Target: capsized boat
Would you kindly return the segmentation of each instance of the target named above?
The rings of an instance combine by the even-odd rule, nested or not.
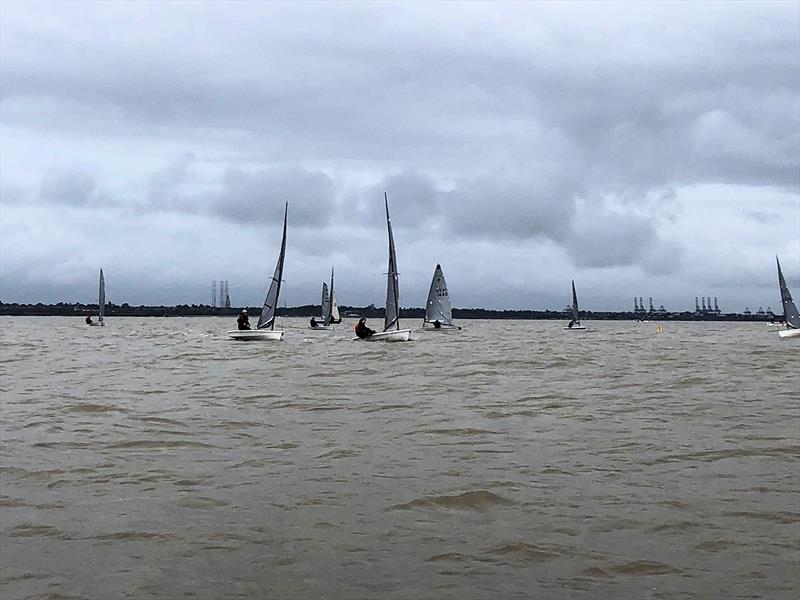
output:
[[[256,330],[234,330],[226,332],[232,339],[243,341],[281,341],[284,336],[284,330],[274,330],[276,313],[282,280],[286,244],[288,205],[287,201],[285,208],[282,239],[279,256],[276,266],[259,319]]]
[[[363,340],[367,341],[385,341],[390,342],[410,340],[411,329],[401,329],[399,319],[399,289],[395,247],[388,207],[388,198],[385,192],[385,206],[389,246],[389,260],[387,276],[386,309],[385,307],[384,332],[377,332]],[[363,339],[356,337],[352,340]]]
[[[426,310],[423,322],[423,329],[438,331],[454,331],[461,330],[461,328],[453,324],[452,309],[449,297],[446,281],[440,264],[437,263],[433,276],[426,305]]]
[[[581,325],[579,315],[579,309],[575,285],[573,279],[572,284],[572,294],[573,298],[572,305],[572,319],[567,326],[563,327],[564,330],[577,331],[584,331],[588,329],[586,326]]]
[[[787,338],[800,337],[800,314],[793,300],[790,292],[783,275],[778,257],[776,256],[780,292],[786,325],[786,329],[777,331],[781,338]]]

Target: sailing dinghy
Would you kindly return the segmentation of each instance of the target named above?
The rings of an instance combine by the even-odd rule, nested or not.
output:
[[[389,247],[389,260],[387,276],[387,287],[384,326],[383,332],[377,332],[370,336],[362,339],[368,341],[385,341],[390,342],[410,340],[411,329],[401,329],[399,319],[399,292],[398,277],[395,248],[388,208],[388,198],[385,192],[385,205]],[[362,338],[354,337],[354,341]]]
[[[94,322],[86,323],[92,326],[104,326],[105,300],[105,284],[103,271],[101,267],[100,271],[99,282],[98,311],[98,322]]]
[[[573,298],[572,305],[572,319],[568,325],[563,328],[564,330],[577,331],[583,331],[588,330],[586,326],[581,325],[579,315],[578,303],[574,280],[572,282],[572,294]]]
[[[266,341],[270,340],[279,341],[284,338],[284,330],[274,330],[277,307],[282,280],[286,246],[288,203],[287,201],[285,209],[282,240],[278,260],[259,319],[256,330],[234,330],[226,332],[233,339],[243,341]]]
[[[320,324],[314,320],[312,325],[309,328],[313,330],[330,330],[335,329],[330,325],[333,323],[332,314],[333,304],[332,306],[333,289],[334,271],[332,266],[330,286],[330,294],[327,283],[323,283],[322,292],[322,323]]]
[[[776,255],[781,300],[784,312],[784,316],[786,323],[786,329],[777,331],[781,338],[800,337],[800,314],[793,300],[783,275],[779,261]]]
[[[430,329],[437,331],[450,331],[461,330],[461,328],[453,324],[452,310],[449,298],[447,286],[440,263],[437,263],[433,276],[426,305],[426,310],[423,322],[423,329],[426,329],[426,325],[430,325]]]

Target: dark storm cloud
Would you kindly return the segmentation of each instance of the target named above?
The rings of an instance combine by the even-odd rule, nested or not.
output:
[[[243,223],[274,223],[282,221],[284,203],[289,202],[292,226],[311,227],[324,227],[330,219],[334,197],[334,184],[324,172],[301,169],[282,169],[278,168],[250,172],[232,168],[225,172],[221,184],[222,189],[213,195],[210,204],[211,212],[226,219]]]

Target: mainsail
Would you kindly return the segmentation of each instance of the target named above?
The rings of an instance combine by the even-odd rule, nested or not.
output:
[[[288,201],[285,206],[285,211],[281,247],[279,256],[274,273],[257,326],[257,329],[269,328],[274,329],[275,316],[282,278],[285,254],[287,227]]]
[[[330,296],[327,295],[327,285],[323,282],[323,288],[325,296],[323,306],[323,322],[326,326],[331,324],[332,320],[332,308],[333,304],[332,302],[334,286],[333,280],[334,278],[334,272],[332,266],[330,286]]]
[[[446,283],[441,266],[437,264],[435,270],[429,292],[426,307],[424,322],[433,322],[438,321],[442,324],[448,325],[452,325],[452,310],[450,302]]]
[[[399,301],[398,278],[395,249],[391,224],[388,208],[388,198],[385,192],[385,206],[387,223],[389,246],[389,260],[387,276],[387,286],[384,331],[388,331],[392,329],[400,330],[399,315]]]
[[[777,265],[782,306],[783,306],[784,316],[788,328],[796,329],[800,329],[800,314],[793,300],[783,275],[779,261],[776,255]]]
[[[330,298],[327,283],[323,282],[322,287],[321,315],[322,319],[324,320],[326,319],[330,309]]]
[[[99,286],[99,298],[98,302],[99,308],[99,322],[103,322],[104,318],[105,308],[105,285],[103,271],[101,267],[100,271]]]
[[[574,280],[572,282],[572,293],[573,297],[572,308],[572,318],[576,326],[580,324],[578,303]]]

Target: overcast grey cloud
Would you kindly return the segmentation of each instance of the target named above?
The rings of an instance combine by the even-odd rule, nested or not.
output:
[[[581,279],[582,298],[611,309],[629,305],[629,294],[662,296],[668,307],[690,306],[702,286],[718,286],[737,308],[774,299],[773,254],[780,253],[787,276],[797,282],[800,228],[800,9],[796,3],[340,3],[3,3],[0,7],[0,272],[3,300],[67,300],[91,280],[98,260],[116,261],[129,295],[147,303],[155,290],[172,302],[198,301],[210,278],[226,278],[239,285],[242,301],[258,303],[264,273],[237,272],[239,256],[272,255],[284,201],[290,202],[290,246],[287,297],[296,304],[315,300],[325,261],[334,261],[351,302],[382,301],[379,273],[385,260],[382,195],[387,191],[397,232],[404,304],[421,304],[434,262],[442,260],[458,305],[561,306],[561,280]],[[99,210],[111,235],[88,229],[39,241],[42,247],[30,253],[19,234],[31,220],[92,221]],[[141,268],[124,252],[154,243],[171,258]],[[40,261],[67,253],[77,261],[61,265],[63,281],[55,285]],[[500,294],[487,299],[483,291],[494,279]],[[515,268],[517,275],[499,275],[496,265]],[[166,295],[164,281],[184,282]],[[114,263],[104,265],[111,280]]]

